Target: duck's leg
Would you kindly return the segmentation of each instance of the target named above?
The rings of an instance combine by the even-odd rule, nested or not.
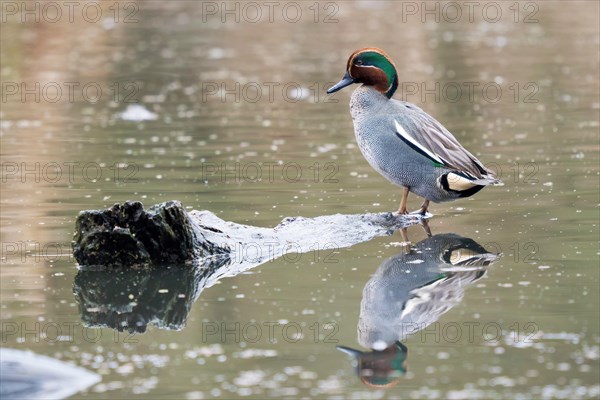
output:
[[[427,237],[432,237],[432,233],[428,223],[427,219],[424,219],[420,221],[421,224],[426,233]]]
[[[410,241],[408,237],[407,228],[401,228],[400,233],[402,239],[401,248],[404,253],[409,253],[410,251]]]
[[[398,210],[399,214],[408,214],[407,207],[406,209],[407,200],[409,192],[409,188],[404,186],[401,199],[400,206]]]
[[[400,234],[402,239],[404,243],[409,243],[410,241],[408,237],[407,228],[401,228],[400,230]]]

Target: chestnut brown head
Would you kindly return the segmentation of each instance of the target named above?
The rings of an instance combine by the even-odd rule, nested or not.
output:
[[[397,72],[394,64],[383,50],[376,48],[365,48],[355,51],[349,58],[346,67],[346,73],[342,80],[328,90],[328,94],[333,93],[341,89],[354,83],[360,83],[372,87],[389,98],[391,98],[398,86],[398,81]]]

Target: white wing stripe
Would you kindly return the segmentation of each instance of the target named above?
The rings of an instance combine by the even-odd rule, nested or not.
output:
[[[397,133],[398,133],[407,140],[420,149],[432,158],[441,164],[445,164],[441,158],[436,154],[431,152],[431,151],[420,144],[411,136],[407,133],[405,129],[395,120],[394,120]]]

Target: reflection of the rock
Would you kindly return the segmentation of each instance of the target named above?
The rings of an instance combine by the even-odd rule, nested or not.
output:
[[[471,239],[454,234],[439,234],[424,240],[411,247],[410,251],[401,253],[385,260],[364,287],[358,326],[358,341],[360,345],[373,351],[365,352],[341,346],[337,348],[355,357],[357,373],[364,383],[374,386],[391,386],[397,383],[399,379],[406,371],[407,348],[400,342],[411,334],[423,329],[436,321],[445,313],[460,302],[467,287],[482,277],[486,273],[484,268],[499,258],[498,254],[488,252],[481,246]]]
[[[157,269],[119,269],[97,270],[81,269],[75,277],[73,291],[80,308],[83,321],[87,327],[108,327],[121,331],[144,333],[150,324],[162,329],[179,330],[183,328],[192,305],[206,285],[206,281],[229,262],[229,258],[216,258],[199,266],[186,266]]]

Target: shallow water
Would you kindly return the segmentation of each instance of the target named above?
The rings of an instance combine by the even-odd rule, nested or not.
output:
[[[440,16],[423,13],[420,2],[329,2],[299,3],[302,15],[293,14],[295,5],[285,2],[272,13],[260,2],[261,22],[244,3],[227,3],[240,14],[226,14],[221,3],[171,1],[106,4],[99,22],[75,9],[72,23],[65,8],[57,22],[53,10],[40,7],[37,24],[32,14],[21,24],[22,10],[3,9],[1,59],[2,95],[1,288],[2,346],[30,350],[81,366],[102,375],[102,381],[76,397],[227,398],[245,397],[388,398],[593,398],[600,394],[599,257],[599,125],[598,4],[594,2],[537,2],[503,3],[499,17],[482,3],[469,19],[468,6],[460,2],[461,19],[444,3],[428,3]],[[370,168],[355,145],[348,108],[349,88],[328,97],[324,90],[342,76],[347,56],[357,48],[374,45],[385,49],[395,61],[402,85],[395,97],[414,102],[436,117],[485,163],[499,170],[505,186],[488,188],[467,200],[431,205],[433,234],[455,233],[503,256],[486,268],[486,275],[464,289],[464,298],[427,328],[401,341],[407,347],[406,372],[392,388],[369,387],[357,378],[350,358],[336,349],[336,344],[362,350],[356,338],[364,287],[383,261],[402,252],[400,233],[334,251],[315,238],[315,251],[276,259],[202,290],[178,331],[149,326],[145,333],[132,335],[107,328],[86,328],[74,292],[78,270],[69,250],[78,210],[103,208],[127,200],[140,200],[147,206],[175,198],[190,209],[208,209],[223,219],[258,226],[276,226],[284,217],[395,211],[401,193]],[[417,225],[407,231],[415,245],[427,237]],[[411,195],[410,206],[416,209],[421,202]]]

